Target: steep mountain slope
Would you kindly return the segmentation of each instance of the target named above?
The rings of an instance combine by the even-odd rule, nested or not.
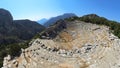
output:
[[[19,37],[21,39],[26,40],[31,38],[36,34],[39,32],[43,31],[45,28],[46,27],[42,27],[44,26],[38,24],[37,22],[28,20],[15,20],[14,22],[17,30],[19,34],[18,38]]]
[[[11,16],[10,12],[4,9],[0,9],[0,45],[3,44],[8,44],[17,42],[21,42],[23,40],[28,40],[32,38],[36,33],[37,35],[37,32],[40,32],[45,29],[45,27],[41,25],[36,22],[28,20],[19,20],[13,21],[12,14]]]
[[[59,21],[47,29],[42,33],[40,34],[40,38],[34,39],[29,43],[30,45],[31,46],[25,49],[22,49],[22,52],[20,56],[13,59],[12,60],[10,56],[4,58],[4,61],[3,68],[119,68],[120,66],[120,45],[120,39],[112,34],[110,29],[109,29],[110,27],[102,25],[98,25],[90,23],[86,22],[88,23],[75,19],[77,20],[71,21],[67,21],[69,20],[63,21]]]
[[[59,20],[62,19],[73,17],[76,17],[76,15],[72,13],[68,13],[55,17],[50,18],[47,22],[43,23],[45,24],[43,25],[47,27],[53,24]]]

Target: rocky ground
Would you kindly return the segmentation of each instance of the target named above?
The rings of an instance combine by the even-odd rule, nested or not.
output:
[[[119,39],[111,33],[111,32],[108,27],[105,26],[81,22],[82,21],[73,21],[75,22],[71,22],[67,23],[67,28],[60,32],[55,39],[35,39],[30,42],[30,47],[29,47],[26,49],[22,49],[22,52],[20,56],[13,59],[11,59],[10,55],[4,58],[4,63],[2,68],[120,68],[120,39]]]

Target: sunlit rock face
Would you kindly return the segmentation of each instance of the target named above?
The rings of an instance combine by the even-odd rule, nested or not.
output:
[[[48,30],[48,31],[46,30],[47,35],[46,36],[43,32],[44,37],[48,37],[47,38],[41,39],[34,39],[29,43],[30,45],[31,46],[25,49],[22,49],[22,52],[20,56],[13,59],[10,59],[10,56],[6,57],[5,57],[4,61],[3,68],[120,68],[120,39],[119,39],[110,32],[109,27],[105,26],[88,23],[87,23],[80,21],[76,21],[78,20],[70,22],[68,21],[64,22],[64,25],[67,26],[60,31],[58,32],[55,31],[56,28]],[[57,35],[53,38],[51,38],[51,36],[49,32],[55,33]]]

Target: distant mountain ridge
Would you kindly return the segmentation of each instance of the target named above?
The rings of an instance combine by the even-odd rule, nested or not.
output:
[[[47,27],[55,23],[59,20],[62,19],[62,20],[66,18],[74,17],[78,16],[72,13],[65,13],[65,14],[57,16],[58,17],[53,17],[48,20],[48,21],[43,24],[46,28]]]
[[[45,27],[41,25],[34,21],[26,20],[13,20],[13,18],[11,14],[8,10],[2,9],[0,9],[0,44],[7,44],[12,43],[19,42],[23,40],[27,40],[31,38],[38,32],[40,32],[45,29]]]

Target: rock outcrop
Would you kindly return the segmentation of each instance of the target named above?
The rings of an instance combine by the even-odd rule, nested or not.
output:
[[[11,28],[12,29],[13,22],[13,18],[11,14],[8,10],[2,9],[0,9],[0,34],[5,34],[5,31],[8,30],[8,32]]]
[[[120,39],[119,39],[110,32],[109,27],[104,26],[95,24],[85,23],[81,21],[76,21],[72,22],[66,22],[66,26],[68,26],[60,32],[54,39],[34,39],[28,44],[31,46],[25,49],[22,49],[22,52],[20,56],[13,59],[10,59],[10,56],[4,58],[4,63],[2,68],[120,68]]]
[[[0,21],[1,25],[0,26],[5,25],[7,25],[7,28],[11,23],[12,25],[13,19],[13,18],[11,14],[8,10],[2,9],[0,9]]]

